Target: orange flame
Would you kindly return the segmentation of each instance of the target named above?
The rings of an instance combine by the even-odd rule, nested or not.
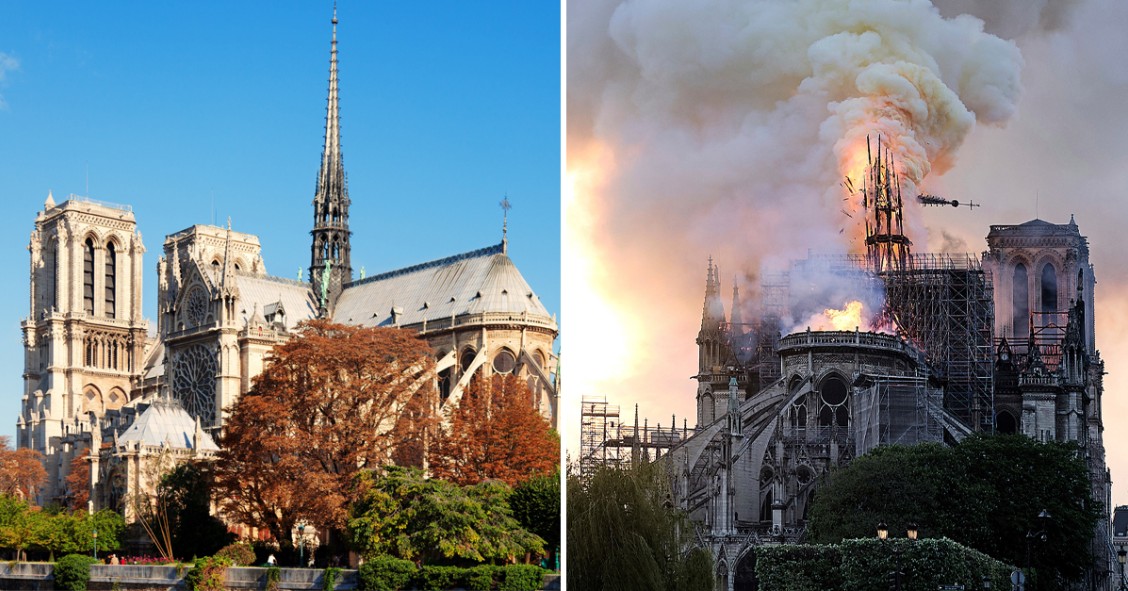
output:
[[[828,309],[824,310],[823,314],[829,329],[839,331],[852,330],[855,328],[868,328],[863,321],[862,317],[864,306],[862,302],[856,300],[846,303],[846,307],[840,310],[832,309]]]

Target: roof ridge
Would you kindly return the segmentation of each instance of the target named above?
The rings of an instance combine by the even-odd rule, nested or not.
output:
[[[248,271],[239,271],[236,276],[257,279],[262,279],[277,283],[296,286],[302,286],[309,287],[310,283],[286,277],[276,276],[265,274],[259,274]]]
[[[432,268],[445,266],[453,263],[478,257],[505,254],[505,247],[504,242],[491,246],[419,264],[366,277],[366,278],[347,283],[346,287],[361,285]]]

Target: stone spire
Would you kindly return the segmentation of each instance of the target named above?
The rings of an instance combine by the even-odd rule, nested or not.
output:
[[[723,306],[720,294],[720,287],[719,270],[713,263],[713,257],[709,257],[705,298],[701,328],[702,332],[718,330],[725,321]]]
[[[336,5],[334,5],[329,82],[324,144],[315,197],[313,201],[314,215],[310,276],[314,293],[319,299],[319,316],[329,315],[344,285],[352,280],[352,272],[350,260],[350,232],[348,228],[348,210],[350,202],[340,143],[340,126],[338,88],[337,23]],[[325,298],[320,298],[323,292],[327,294]]]
[[[743,332],[743,326],[742,303],[735,275],[733,278],[733,286],[731,316],[732,333],[733,339],[741,336]]]

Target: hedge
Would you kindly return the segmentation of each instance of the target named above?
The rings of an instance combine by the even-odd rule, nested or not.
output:
[[[905,591],[933,591],[943,585],[963,585],[968,589],[982,589],[984,577],[989,579],[994,589],[1009,589],[1012,567],[978,551],[961,545],[947,538],[914,541],[902,539],[881,541],[876,539],[846,540],[836,545],[803,545],[760,547],[756,549],[756,574],[761,591],[886,591],[891,587],[892,573],[901,571],[901,588]]]
[[[449,589],[462,588],[471,591],[489,591],[494,588],[500,591],[533,591],[542,589],[545,570],[538,566],[530,565],[511,565],[501,566],[481,565],[469,568],[449,566],[425,566],[417,568],[411,561],[382,556],[367,561],[360,567],[358,576],[361,588],[373,591],[403,591],[413,589]]]

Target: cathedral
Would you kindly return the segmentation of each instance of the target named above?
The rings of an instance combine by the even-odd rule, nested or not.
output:
[[[1110,528],[1111,475],[1106,465],[1102,411],[1104,365],[1095,339],[1095,276],[1087,240],[1072,217],[1064,224],[1039,220],[990,226],[983,254],[914,253],[902,229],[902,201],[891,158],[880,152],[869,164],[861,204],[866,216],[864,252],[856,254],[811,254],[780,269],[761,271],[754,298],[744,299],[734,284],[727,314],[720,269],[709,259],[697,346],[696,424],[649,427],[646,421],[628,427],[605,398],[584,397],[581,412],[581,474],[599,465],[622,466],[643,458],[661,458],[668,467],[673,505],[683,509],[695,527],[697,543],[711,551],[717,590],[756,589],[754,547],[804,542],[810,509],[822,476],[881,445],[931,443],[954,445],[975,433],[1023,434],[1037,441],[1075,442],[1086,465],[1092,497],[1101,508],[1089,550],[1093,560],[1080,583],[1086,589],[1107,589],[1115,565]]]
[[[754,546],[801,542],[819,476],[880,445],[959,441],[975,432],[1020,433],[1039,441],[1071,441],[1082,445],[1094,498],[1103,508],[1091,549],[1095,564],[1086,572],[1085,588],[1106,588],[1114,560],[1110,549],[1111,476],[1105,464],[1101,407],[1104,364],[1096,347],[1094,315],[1094,273],[1087,241],[1072,218],[1063,225],[1036,219],[1019,225],[991,225],[982,257],[907,253],[893,269],[874,270],[871,256],[815,256],[792,262],[787,272],[762,275],[759,301],[749,308],[734,287],[730,314],[726,316],[718,268],[709,261],[700,331],[696,428],[679,433],[675,445],[657,445],[652,433],[647,441],[670,461],[675,500],[704,531],[703,540],[714,556],[718,590],[754,588]],[[803,326],[813,308],[828,307],[827,295],[849,292],[863,302],[878,294],[885,299],[882,316],[851,328]],[[745,321],[750,308],[757,318]]]
[[[37,498],[41,504],[68,498],[67,476],[76,460],[90,463],[90,507],[119,509],[128,494],[154,485],[145,468],[146,458],[171,457],[177,460],[213,457],[228,408],[250,389],[272,347],[292,337],[299,322],[319,317],[351,325],[393,327],[414,331],[434,348],[440,409],[449,413],[474,375],[517,374],[530,386],[533,404],[555,426],[558,400],[554,346],[559,326],[509,257],[504,226],[500,243],[376,275],[355,277],[350,260],[349,193],[341,149],[337,57],[337,18],[334,12],[324,144],[314,197],[308,282],[268,274],[258,238],[227,226],[194,225],[166,237],[157,264],[157,316],[154,328],[142,315],[143,240],[132,208],[73,196],[57,204],[50,194],[36,217],[30,240],[30,314],[21,322],[25,352],[23,408],[17,423],[17,445],[43,453],[49,479]]]

